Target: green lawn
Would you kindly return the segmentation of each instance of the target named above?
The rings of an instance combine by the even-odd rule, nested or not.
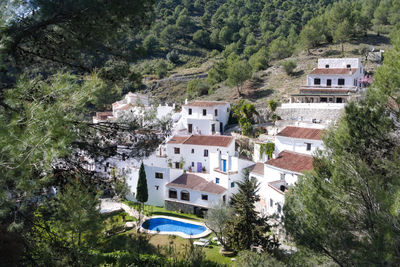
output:
[[[194,220],[198,221],[202,221],[203,219],[196,216],[197,215],[191,214],[181,213],[174,211],[166,210],[165,208],[161,207],[145,205],[144,212],[145,215],[150,217],[153,216],[159,215],[176,217],[184,219]],[[138,204],[134,202],[126,200],[122,202],[133,208],[137,210],[138,208]]]
[[[189,245],[190,240],[175,236],[154,234],[156,235],[137,235],[135,229],[134,229],[102,239],[103,246],[102,252],[110,252],[120,250],[124,250],[128,247],[140,253],[161,254],[167,256],[167,247],[173,245],[176,251],[179,251],[183,249],[185,245]],[[137,220],[134,218],[129,216],[124,212],[118,212],[120,213],[115,213],[103,215],[103,222],[106,230],[109,230],[113,228],[120,230],[126,221]],[[210,247],[203,248],[207,260],[230,266],[232,265],[231,258],[222,256],[219,252],[221,247],[219,246],[213,241]],[[153,206],[151,211],[152,215],[166,215],[195,220],[202,220],[193,215],[167,211],[163,208]],[[205,238],[210,238],[215,237],[211,234]]]
[[[159,246],[159,247],[166,246],[170,245],[170,242],[173,242],[173,244],[177,250],[183,248],[183,246],[188,245],[190,241],[187,239],[182,238],[178,236],[160,235],[153,235],[150,239],[149,243],[156,247]],[[202,249],[205,253],[207,261],[208,260],[229,266],[232,266],[232,261],[230,257],[226,257],[221,255],[219,251],[221,247],[216,245],[216,242],[212,242],[211,246]],[[205,238],[211,238],[214,236],[210,235]]]

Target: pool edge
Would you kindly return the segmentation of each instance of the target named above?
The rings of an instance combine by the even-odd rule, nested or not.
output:
[[[149,234],[173,235],[179,236],[186,239],[195,239],[204,237],[210,234],[211,234],[211,230],[203,223],[185,219],[169,216],[158,215],[156,216],[149,217],[141,224],[140,231],[141,232]],[[143,228],[143,224],[146,220],[150,219],[154,219],[157,218],[164,218],[168,219],[197,225],[205,227],[206,229],[205,231],[199,234],[195,235],[190,235],[180,232],[172,232],[156,231],[150,230]]]

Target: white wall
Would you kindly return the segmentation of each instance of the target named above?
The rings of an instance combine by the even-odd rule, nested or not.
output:
[[[168,159],[171,159],[173,166],[171,167],[175,168],[175,162],[180,162],[182,156],[185,162],[183,169],[188,169],[192,166],[192,162],[194,163],[194,167],[192,167],[192,172],[197,172],[197,163],[200,162],[203,164],[201,165],[206,167],[206,172],[210,172],[210,161],[209,157],[212,153],[216,153],[220,151],[223,155],[227,153],[230,155],[234,155],[235,151],[235,143],[233,140],[228,147],[216,146],[191,145],[179,144],[167,144],[167,151]],[[175,155],[174,151],[175,146],[180,148],[180,153]],[[204,157],[204,150],[208,149],[208,157]],[[195,151],[192,154],[192,148]]]
[[[326,65],[329,65],[329,68],[346,68],[346,67],[349,63],[351,66],[351,68],[357,68],[362,67],[361,60],[358,58],[322,58],[318,59],[318,68],[325,68]]]
[[[229,117],[229,111],[230,107],[229,103],[220,105],[216,105],[212,107],[184,106],[182,108],[182,117],[180,123],[181,127],[188,129],[188,124],[193,124],[193,133],[208,135],[212,134],[211,128],[211,124],[215,124],[215,134],[223,134],[223,129],[227,124]],[[206,109],[206,116],[203,115],[203,109]],[[224,123],[221,130],[220,128],[220,122]],[[193,110],[190,116],[189,114],[189,109]],[[215,110],[217,110],[217,116],[215,116]],[[199,132],[194,132],[197,128]]]
[[[317,74],[309,74],[307,77],[307,85],[310,86],[319,86],[326,87],[327,85],[327,80],[330,79],[331,81],[331,86],[339,86],[338,83],[338,79],[345,79],[345,84],[340,86],[348,87],[355,86],[359,86],[359,79],[363,77],[363,74],[357,72],[352,75],[346,74],[341,75],[337,75],[329,74],[331,75],[323,74],[325,75]],[[321,81],[319,85],[314,85],[314,79],[318,77]],[[331,89],[334,90],[334,88]]]
[[[213,203],[217,203],[221,201],[222,199],[222,195],[224,195],[224,193],[220,195],[208,193],[209,192],[202,192],[183,188],[173,187],[166,187],[165,192],[165,199],[168,200],[175,201],[192,205],[207,207],[211,207]],[[181,200],[181,191],[185,191],[189,192],[190,196],[190,200],[189,201]],[[177,197],[176,199],[172,198],[169,198],[169,189],[175,189],[177,192]],[[202,200],[202,195],[208,195],[208,200]]]
[[[315,152],[317,148],[322,149],[323,149],[323,144],[322,140],[316,140],[304,139],[292,138],[280,136],[276,136],[275,139],[275,154],[277,155],[284,150],[285,150],[306,154],[311,155]],[[311,150],[307,151],[307,147],[306,143],[311,143]]]

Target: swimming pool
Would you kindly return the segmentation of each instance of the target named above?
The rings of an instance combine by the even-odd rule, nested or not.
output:
[[[173,218],[164,216],[160,217],[154,217],[147,220],[142,224],[142,228],[146,230],[151,233],[167,234],[171,234],[178,235],[185,238],[199,238],[197,237],[208,235],[210,231],[204,226],[200,223],[196,222],[191,222],[187,220]]]

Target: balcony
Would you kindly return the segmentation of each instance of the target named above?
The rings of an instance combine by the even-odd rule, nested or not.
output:
[[[226,175],[231,175],[238,174],[238,171],[228,171],[230,170],[224,171],[219,168],[214,168],[213,170],[216,172]]]

